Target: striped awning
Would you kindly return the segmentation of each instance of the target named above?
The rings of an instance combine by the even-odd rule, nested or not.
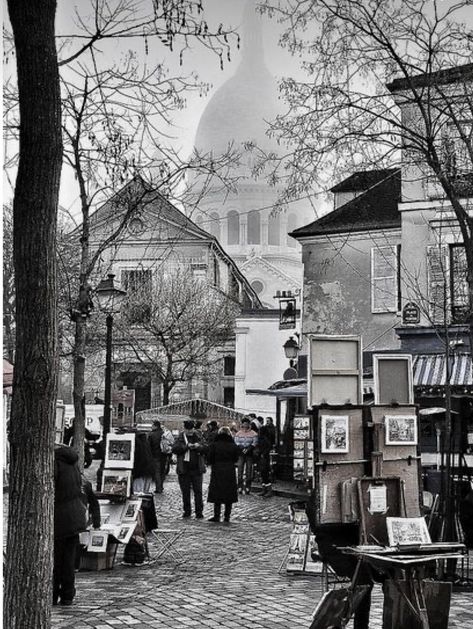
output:
[[[447,379],[447,360],[445,354],[424,354],[413,356],[413,366],[414,386],[445,386]],[[455,354],[450,357],[450,385],[455,386],[473,386],[473,376],[472,359],[470,354]]]

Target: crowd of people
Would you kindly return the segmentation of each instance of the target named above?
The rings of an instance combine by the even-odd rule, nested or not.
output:
[[[201,420],[184,420],[183,430],[176,437],[158,420],[154,421],[151,432],[136,432],[134,464],[132,472],[133,493],[162,493],[166,476],[174,454],[176,461],[176,470],[182,497],[183,517],[188,519],[192,514],[192,494],[194,501],[195,518],[200,519],[204,518],[203,475],[210,466],[210,477],[207,500],[215,508],[210,522],[230,521],[233,506],[238,500],[238,495],[251,493],[255,467],[259,470],[262,486],[262,497],[272,496],[270,453],[276,442],[276,430],[272,419],[250,415],[243,418],[238,429],[235,423],[230,426],[219,426],[215,420],[208,421],[204,431]],[[71,605],[75,595],[75,572],[78,566],[79,535],[90,524],[95,528],[100,528],[101,520],[99,503],[90,483],[80,473],[77,454],[70,445],[58,444],[55,448],[55,474],[53,604]],[[72,434],[67,434],[67,442],[71,443]]]

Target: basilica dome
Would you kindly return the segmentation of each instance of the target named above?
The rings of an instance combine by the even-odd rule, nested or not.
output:
[[[278,104],[277,79],[269,71],[264,60],[262,18],[255,10],[253,2],[247,2],[240,31],[242,35],[242,49],[241,60],[235,74],[222,85],[211,98],[206,107],[198,125],[195,142],[196,149],[205,153],[212,151],[216,154],[224,152],[232,141],[239,145],[249,140],[267,149],[275,147],[275,141],[270,139],[266,134],[267,125],[264,121],[271,121],[279,113]]]

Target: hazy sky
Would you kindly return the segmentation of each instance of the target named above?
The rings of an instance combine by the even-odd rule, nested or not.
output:
[[[185,50],[183,67],[179,68],[179,45],[177,44],[173,53],[164,46],[150,48],[146,57],[143,41],[138,41],[135,48],[139,58],[150,65],[158,60],[176,72],[187,73],[195,70],[203,82],[210,83],[212,87],[206,96],[190,95],[187,100],[187,107],[174,117],[175,127],[172,132],[176,149],[181,149],[183,157],[191,153],[198,123],[207,103],[218,88],[236,72],[242,52],[234,45],[231,51],[231,62],[226,61],[222,70],[217,56],[196,42],[191,50]],[[268,68],[275,75],[275,80],[287,73],[294,73],[299,65],[298,61],[278,46],[278,35],[280,27],[275,20],[270,20],[264,15],[263,20],[263,30],[265,57]],[[205,18],[210,26],[222,23],[227,27],[233,27],[244,37],[240,28],[243,12],[247,2],[257,4],[256,0],[203,0]],[[69,175],[64,170],[62,181],[60,199],[61,205],[75,214],[78,208],[78,196],[77,187]],[[60,0],[58,8],[57,29],[61,33],[70,28],[74,5],[70,5]],[[124,52],[129,45],[129,41],[117,43],[107,48],[110,55],[118,55]],[[79,7],[83,10],[82,0]]]

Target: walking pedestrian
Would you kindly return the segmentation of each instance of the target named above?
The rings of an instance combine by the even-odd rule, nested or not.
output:
[[[194,495],[195,518],[198,519],[203,519],[203,500],[202,491],[203,475],[205,471],[205,463],[204,456],[206,453],[206,447],[203,442],[201,432],[196,430],[192,420],[184,420],[184,430],[180,432],[174,444],[173,451],[177,456],[177,462],[176,469],[182,496],[183,506],[183,518],[187,518],[191,516],[192,509],[191,504],[191,488]]]
[[[259,431],[257,449],[259,453],[259,459],[258,463],[262,486],[262,491],[261,495],[266,498],[272,497],[271,468],[270,461],[271,443],[270,432],[267,425],[263,425]]]
[[[253,458],[254,450],[257,444],[258,434],[250,428],[250,417],[244,417],[241,422],[241,427],[235,436],[235,442],[240,451],[237,467],[238,467],[238,493],[250,494],[253,475]]]
[[[86,529],[86,507],[83,500],[80,471],[78,465],[78,455],[71,447],[57,444],[55,448],[55,458],[54,481],[55,486],[54,507],[54,558],[53,581],[53,605],[71,605],[75,596],[75,572],[76,556],[79,545],[79,533]]]
[[[155,488],[156,493],[162,493],[165,474],[167,454],[162,451],[161,443],[164,432],[160,420],[155,420],[151,431],[148,436],[148,440],[154,465],[154,478],[156,487]]]
[[[207,456],[207,460],[211,467],[211,472],[207,502],[214,504],[214,515],[208,520],[211,522],[220,522],[222,503],[224,506],[224,522],[229,522],[232,509],[232,505],[238,501],[237,484],[235,465],[241,452],[235,443],[229,428],[223,425],[219,430],[208,450]]]

